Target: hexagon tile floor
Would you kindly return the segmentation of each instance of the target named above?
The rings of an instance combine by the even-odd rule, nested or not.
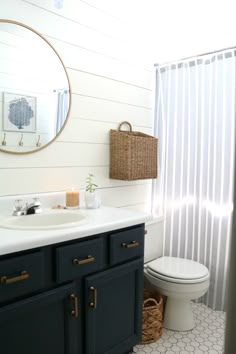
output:
[[[206,353],[211,354],[223,354],[225,318],[225,313],[221,311],[215,311],[207,307],[203,304],[197,303],[192,303],[193,310],[196,326],[192,331],[180,332],[163,329],[162,337],[157,341],[153,343],[145,345],[137,345],[134,349],[134,353],[139,354],[144,354],[148,353],[155,354],[163,353],[168,354],[173,354],[177,353],[182,354],[202,354]]]

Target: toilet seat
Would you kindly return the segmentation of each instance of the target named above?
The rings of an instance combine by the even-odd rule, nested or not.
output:
[[[194,284],[204,282],[209,279],[210,275],[208,269],[203,265],[197,262],[190,260],[181,258],[173,257],[161,257],[157,259],[146,264],[146,271],[151,275],[159,279],[170,282],[182,284]]]

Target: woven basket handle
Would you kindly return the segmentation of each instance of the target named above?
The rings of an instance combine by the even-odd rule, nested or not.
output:
[[[124,121],[120,123],[118,129],[118,131],[120,131],[123,124],[127,124],[129,126],[130,130],[131,133],[132,131],[132,126],[128,121]]]
[[[155,299],[153,298],[149,298],[147,299],[143,302],[143,306],[144,308],[146,304],[149,303],[154,303],[157,307],[159,305]]]

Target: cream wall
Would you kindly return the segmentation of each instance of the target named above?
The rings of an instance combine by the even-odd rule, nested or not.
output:
[[[1,18],[16,20],[34,28],[46,37],[58,52],[64,62],[68,72],[72,89],[72,106],[69,120],[63,132],[55,142],[45,149],[33,154],[19,156],[7,154],[0,152],[0,196],[17,194],[62,191],[72,187],[77,188],[84,188],[86,175],[93,172],[101,189],[103,204],[121,207],[125,206],[143,210],[147,210],[150,204],[151,180],[144,180],[133,182],[109,180],[109,130],[117,127],[118,123],[124,120],[128,120],[132,123],[135,130],[151,133],[152,121],[152,67],[143,67],[140,61],[142,46],[135,46],[132,42],[127,40],[129,30],[121,19],[99,8],[99,1],[95,6],[92,0],[83,1],[75,0],[64,0],[64,7],[60,9],[55,9],[53,0],[1,0],[0,5]]]
[[[133,36],[133,41],[138,42],[142,42],[142,52],[141,59],[147,63],[161,63],[178,60],[179,59],[225,48],[235,46],[235,34],[236,30],[235,11],[235,0],[165,0],[85,0],[94,6],[98,6],[116,17],[122,17],[123,21],[129,26],[129,31]]]

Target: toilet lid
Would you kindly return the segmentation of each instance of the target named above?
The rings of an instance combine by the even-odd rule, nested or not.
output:
[[[209,273],[208,269],[203,265],[197,262],[190,260],[181,258],[171,257],[161,257],[147,264],[147,268],[158,275],[159,274],[165,276],[169,278],[174,278],[178,279],[189,280],[198,279],[206,277]]]

